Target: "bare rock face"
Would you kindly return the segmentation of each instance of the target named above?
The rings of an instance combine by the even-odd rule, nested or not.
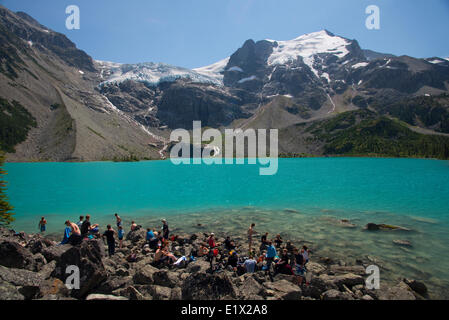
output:
[[[78,266],[80,273],[80,290],[72,290],[72,296],[79,298],[83,297],[102,283],[106,278],[106,271],[102,261],[102,258],[104,254],[104,246],[102,242],[98,240],[88,240],[90,241],[85,241],[79,246],[74,246],[62,254],[56,266],[52,276],[60,279],[65,282],[67,278],[70,274],[66,273],[67,267],[72,266]]]
[[[264,284],[264,286],[268,289],[273,291],[274,292],[274,296],[278,299],[285,300],[300,300],[302,296],[302,290],[296,285],[286,280],[280,280],[272,283],[270,282]]]
[[[389,288],[382,288],[376,292],[376,294],[379,300],[416,300],[416,298],[412,291],[412,290],[406,283],[402,282],[397,285],[393,287]]]
[[[0,265],[10,268],[26,269],[30,270],[34,270],[34,261],[33,256],[30,251],[27,250],[17,242],[7,240],[0,243]]]
[[[19,291],[16,286],[2,280],[0,280],[0,300],[24,300],[25,298]]]
[[[228,275],[224,274],[216,274],[196,273],[191,275],[183,282],[182,289],[182,296],[183,300],[217,300],[229,296],[235,297],[237,293],[237,290]]]

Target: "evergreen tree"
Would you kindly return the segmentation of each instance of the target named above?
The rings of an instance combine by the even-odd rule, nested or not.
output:
[[[3,176],[7,174],[3,169],[4,160],[4,156],[0,151],[0,226],[8,226],[9,224],[15,220],[13,216],[13,212],[12,211],[13,207],[9,204],[7,197],[5,193],[6,187],[6,181],[3,180]]]

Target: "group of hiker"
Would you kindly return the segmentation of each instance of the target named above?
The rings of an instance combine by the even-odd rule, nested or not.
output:
[[[262,234],[258,251],[254,247],[255,223],[251,224],[247,232],[249,250],[248,254],[240,253],[235,241],[227,236],[223,243],[218,243],[213,232],[207,237],[207,241],[192,249],[189,255],[178,258],[170,252],[170,245],[177,241],[178,236],[170,236],[167,220],[161,219],[162,225],[159,231],[148,228],[146,232],[146,242],[143,248],[149,251],[154,251],[154,265],[165,264],[171,266],[185,265],[203,257],[210,263],[209,272],[220,272],[226,269],[235,272],[239,275],[246,273],[253,273],[257,271],[264,271],[272,280],[274,275],[278,274],[295,275],[296,283],[300,286],[305,278],[306,266],[309,260],[309,251],[306,245],[299,249],[293,246],[290,241],[286,241],[285,246],[281,235],[277,234],[273,239],[269,239],[269,232]],[[115,216],[117,231],[109,224],[103,234],[100,234],[99,225],[91,223],[91,215],[81,216],[76,224],[68,219],[65,223],[66,227],[61,244],[79,245],[84,239],[102,238],[106,240],[109,256],[114,255],[116,246],[116,234],[118,239],[119,248],[122,248],[125,233],[121,217],[116,212]],[[45,232],[46,219],[42,217],[39,226],[41,232]],[[142,227],[131,221],[130,232],[138,230]],[[137,257],[132,253],[127,259],[131,262]]]

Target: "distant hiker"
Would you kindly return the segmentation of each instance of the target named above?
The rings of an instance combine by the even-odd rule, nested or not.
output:
[[[136,221],[132,221],[131,224],[131,231],[134,231],[138,229],[138,227],[136,223],[134,222]]]
[[[251,254],[247,260],[245,260],[244,264],[243,264],[246,269],[246,272],[250,273],[254,273],[257,262],[253,257]]]
[[[208,239],[208,244],[210,249],[214,249],[217,246],[215,241],[215,237],[214,233],[211,233],[209,238]]]
[[[297,248],[294,249],[295,267],[296,283],[299,285],[301,285],[304,277],[304,258]]]
[[[307,246],[304,245],[301,250],[301,253],[304,259],[304,266],[306,266],[306,265],[309,261],[309,251],[307,247]]]
[[[84,216],[80,216],[79,218],[79,222],[77,222],[78,227],[81,228],[82,225],[84,221],[82,220],[84,220]]]
[[[267,261],[266,269],[267,267],[266,272],[270,277],[270,278],[273,282],[271,271],[271,266],[274,260],[277,255],[276,249],[273,245],[271,241],[268,241],[267,244],[266,262]]]
[[[124,231],[123,227],[120,225],[118,228],[118,232],[119,246],[120,250],[122,247],[122,245],[125,232]]]
[[[71,229],[71,233],[69,238],[68,239],[67,243],[69,243],[73,245],[77,245],[81,243],[82,242],[82,238],[80,230],[78,226],[74,223],[67,220],[65,223],[65,225]]]
[[[267,238],[269,233],[267,231],[261,238],[261,242],[260,251],[266,250],[268,242],[267,243]]]
[[[117,227],[123,226],[122,225],[122,220],[120,216],[119,217],[117,213],[115,213]]]
[[[169,236],[169,228],[166,220],[164,219],[162,219],[161,222],[163,223],[162,230],[162,237],[167,240],[168,240]]]
[[[115,231],[116,230],[112,229],[111,225],[107,225],[107,230],[104,232],[103,237],[106,237],[107,241],[109,256],[110,256],[114,255],[115,251],[115,241],[114,234],[115,236]]]
[[[44,233],[46,230],[46,226],[47,222],[45,218],[43,217],[41,217],[41,220],[39,222],[38,227],[41,233]]]
[[[279,234],[277,234],[275,240],[274,240],[276,247],[276,248],[280,249],[282,245],[283,241],[281,235]]]
[[[255,225],[256,224],[252,223],[247,232],[249,245],[249,251],[251,254],[252,250],[252,245],[254,230]]]

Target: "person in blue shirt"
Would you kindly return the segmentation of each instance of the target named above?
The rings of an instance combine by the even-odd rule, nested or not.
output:
[[[147,230],[146,237],[147,244],[148,243],[152,242],[150,241],[152,240],[156,237],[155,236],[153,232],[149,227]]]
[[[119,246],[120,250],[122,248],[122,244],[124,236],[124,230],[122,226],[120,225],[118,228],[118,232]]]
[[[266,259],[267,263],[266,268],[266,273],[269,275],[271,280],[273,281],[271,271],[271,266],[274,260],[277,255],[277,252],[275,247],[272,243],[272,241],[267,241],[267,246]]]

